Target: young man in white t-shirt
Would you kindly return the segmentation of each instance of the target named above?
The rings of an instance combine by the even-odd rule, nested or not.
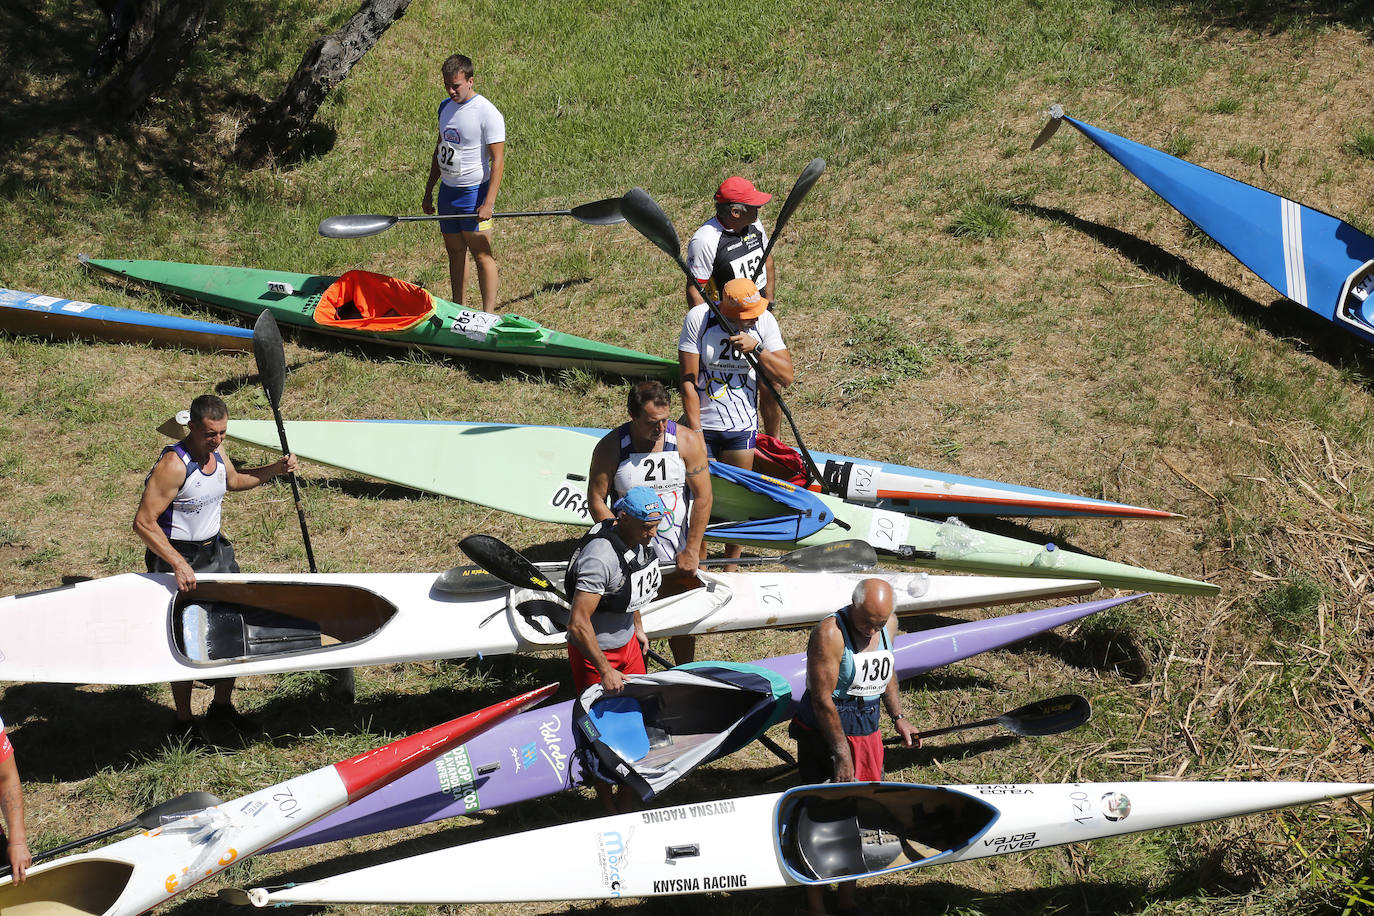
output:
[[[475,218],[439,221],[449,262],[453,302],[463,304],[469,250],[476,267],[484,312],[495,312],[498,287],[498,273],[489,235],[496,201],[503,175],[505,130],[503,115],[489,100],[474,91],[474,64],[466,55],[452,54],[441,67],[447,97],[438,107],[438,134],[422,204],[425,215],[437,213],[433,196],[435,185],[439,183],[438,214],[477,213]]]

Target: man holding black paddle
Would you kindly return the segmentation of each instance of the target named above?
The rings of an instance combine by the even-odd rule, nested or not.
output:
[[[221,504],[226,492],[248,490],[296,469],[296,457],[288,453],[272,464],[250,469],[237,470],[221,451],[228,424],[227,406],[221,398],[209,394],[197,397],[191,404],[187,436],[165,448],[147,478],[132,528],[146,544],[145,563],[148,572],[173,572],[179,592],[190,592],[196,588],[196,572],[239,572],[232,545],[220,530]],[[233,678],[214,680],[214,697],[206,712],[206,719],[224,721],[241,731],[254,732],[260,728],[232,707]],[[191,705],[192,681],[171,684],[176,717],[169,734],[174,738],[201,744],[203,740],[194,722]]]

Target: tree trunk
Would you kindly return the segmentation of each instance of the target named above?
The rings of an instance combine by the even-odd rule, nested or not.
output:
[[[235,158],[240,164],[250,167],[261,165],[272,157],[290,157],[299,152],[309,126],[328,92],[346,78],[351,70],[393,23],[403,16],[412,0],[364,0],[359,10],[337,32],[319,39],[311,45],[282,94],[258,112],[240,134],[235,147]]]
[[[128,43],[120,49],[101,49],[113,55],[123,51],[124,64],[103,88],[105,99],[119,114],[130,115],[157,91],[170,83],[180,69],[203,28],[212,0],[134,0],[134,2],[116,4],[112,12],[111,37],[117,44]],[[118,34],[125,26],[128,30],[124,36]],[[121,16],[127,17],[123,23],[118,21]]]

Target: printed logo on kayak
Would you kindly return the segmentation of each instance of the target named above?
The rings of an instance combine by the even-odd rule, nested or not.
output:
[[[1034,848],[1038,842],[1036,832],[1027,832],[1018,834],[983,839],[983,846],[992,848],[993,853],[1006,853]]]
[[[700,891],[737,889],[749,887],[746,874],[735,874],[733,875],[717,875],[659,880],[654,880],[652,884],[654,894],[675,894]]]
[[[616,831],[603,831],[598,836],[598,859],[602,883],[614,898],[622,896],[622,876],[628,864],[629,850],[634,831],[632,827],[626,835]]]
[[[1131,803],[1128,797],[1123,793],[1112,791],[1103,795],[1100,801],[1102,813],[1109,820],[1115,822],[1126,819],[1131,811]]]
[[[434,765],[439,784],[440,791],[463,803],[465,814],[480,810],[479,796],[475,782],[475,772],[468,755],[466,744],[436,759]]]
[[[646,824],[661,823],[704,817],[735,813],[736,809],[736,802],[732,800],[701,803],[678,807],[657,809],[641,812],[642,822]]]
[[[537,743],[533,741],[519,748],[513,747],[509,748],[517,773],[527,769],[537,761],[538,757]]]
[[[561,749],[563,739],[560,716],[555,715],[540,725],[540,737],[544,746],[539,752],[560,778],[567,778],[567,756]]]
[[[267,807],[267,803],[259,800],[251,799],[240,808],[242,813],[250,817],[255,817],[263,810]]]
[[[1034,795],[1034,789],[1025,786],[1013,784],[989,784],[973,787],[981,795]]]

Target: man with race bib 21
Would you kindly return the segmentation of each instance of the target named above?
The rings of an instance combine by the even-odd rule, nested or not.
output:
[[[439,182],[438,214],[476,213],[476,218],[439,221],[449,262],[452,300],[462,305],[467,271],[467,252],[471,251],[477,272],[483,312],[496,312],[498,273],[489,235],[495,205],[504,170],[505,125],[503,115],[489,100],[474,91],[474,64],[466,55],[454,54],[442,64],[443,81],[448,97],[438,107],[438,134],[422,204],[423,213],[433,215],[436,211],[432,193]]]
[[[660,381],[647,381],[632,385],[626,399],[630,420],[603,436],[593,451],[588,477],[588,507],[594,522],[608,521],[616,517],[609,506],[638,485],[654,490],[667,511],[651,544],[660,562],[676,564],[674,585],[680,590],[697,586],[694,580],[713,501],[706,449],[700,433],[670,420],[671,395]],[[668,640],[677,664],[694,660],[694,637],[680,636]]]

